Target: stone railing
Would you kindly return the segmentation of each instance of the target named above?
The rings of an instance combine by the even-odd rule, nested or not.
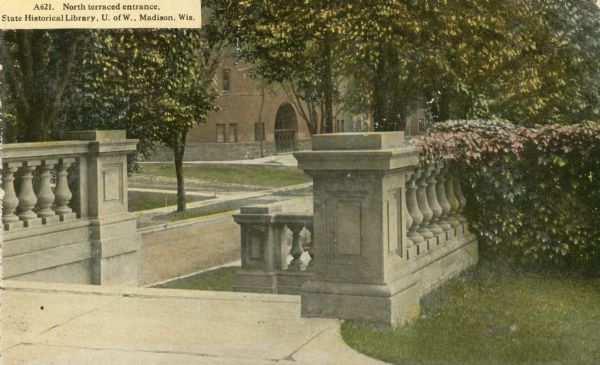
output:
[[[302,314],[308,316],[343,318],[390,325],[402,324],[417,314],[421,297],[477,261],[477,243],[461,213],[466,203],[457,177],[452,172],[451,166],[442,164],[422,167],[419,162],[419,152],[415,147],[405,145],[402,132],[381,133],[322,135],[313,136],[313,150],[295,153],[300,168],[313,177],[313,225],[310,248],[311,257],[309,275],[301,280]],[[268,292],[282,292],[278,287],[282,266],[277,266],[277,260],[282,257],[277,248],[281,245],[275,222],[281,221],[277,212],[264,211],[261,219],[257,216],[252,228],[241,223],[252,221],[245,215],[253,208],[249,208],[236,218],[243,230],[255,229],[258,234],[242,234],[242,275],[238,275],[238,289],[252,291],[266,287]],[[246,258],[252,253],[263,261],[259,264]],[[259,220],[264,222],[261,229],[256,229]],[[245,285],[254,280],[255,285]]]
[[[300,294],[300,286],[312,276],[312,257],[311,248],[313,223],[310,201],[302,201],[295,204],[283,206],[279,204],[244,207],[240,210],[240,214],[234,215],[235,220],[241,227],[242,268],[236,273],[236,291],[289,294]]]
[[[4,192],[2,216],[3,230],[3,263],[4,279],[105,284],[136,284],[140,238],[137,233],[135,218],[127,211],[127,154],[135,150],[137,141],[125,139],[125,131],[84,131],[64,133],[64,141],[37,143],[4,144],[2,150],[2,188]]]
[[[414,170],[406,172],[405,176],[406,182],[406,195],[405,199],[406,221],[407,241],[406,256],[409,260],[430,251],[443,244],[469,235],[466,219],[461,213],[467,203],[462,191],[459,180],[449,173],[449,168],[443,164],[439,165],[425,168],[419,167]]]

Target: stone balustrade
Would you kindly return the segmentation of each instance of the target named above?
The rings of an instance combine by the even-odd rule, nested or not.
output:
[[[309,205],[310,201],[303,200],[290,205],[273,204],[244,207],[240,210],[240,214],[234,215],[234,219],[241,227],[242,268],[236,273],[235,291],[289,294],[300,294],[300,287],[306,280],[312,276],[311,269],[314,264],[312,250],[312,237],[313,223]]]
[[[64,133],[64,140],[39,143],[4,144],[2,151],[2,187],[4,194],[2,214],[3,232],[3,257],[4,279],[103,284],[136,284],[140,238],[137,233],[135,217],[127,212],[127,154],[135,150],[137,141],[126,139],[124,131],[81,131]]]
[[[446,242],[451,241],[458,237],[469,234],[466,220],[462,214],[466,201],[462,193],[459,180],[455,176],[451,175],[449,167],[443,164],[426,168],[418,166],[413,170],[406,172],[406,196],[405,201],[407,240],[406,258],[410,260],[429,251],[433,250]]]
[[[4,195],[2,221],[5,232],[74,220],[81,217],[82,210],[77,201],[72,199],[75,195],[88,187],[79,185],[80,180],[75,180],[78,175],[76,170],[86,162],[81,162],[87,151],[76,151],[82,146],[86,148],[85,143],[72,143],[52,142],[41,145],[28,143],[24,144],[4,145],[3,167],[2,171]],[[69,179],[75,182],[70,187]],[[48,151],[49,146],[53,147],[52,152]],[[23,156],[27,151],[27,157]]]
[[[313,136],[313,150],[294,153],[300,168],[313,177],[313,214],[310,249],[311,258],[308,274],[299,281],[303,316],[351,319],[387,325],[401,325],[419,313],[421,297],[477,262],[477,243],[462,214],[466,202],[461,190],[460,181],[451,166],[443,163],[427,166],[421,165],[417,148],[405,144],[402,131],[385,133],[362,133]],[[281,260],[289,251],[282,250],[281,227],[294,225],[290,215],[284,216],[266,207],[248,208],[235,218],[242,226],[242,269],[237,275],[238,290],[297,293],[297,290],[279,290],[281,273],[296,275],[302,272],[294,271],[303,250],[292,240],[293,265],[283,266]]]

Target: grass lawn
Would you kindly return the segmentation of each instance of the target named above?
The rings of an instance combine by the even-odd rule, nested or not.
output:
[[[163,284],[156,286],[158,288],[184,289],[193,290],[229,291],[233,291],[235,276],[235,271],[240,267],[227,267],[203,273],[190,277]]]
[[[527,364],[600,364],[600,278],[553,277],[529,275],[499,275],[479,268],[452,281],[423,301],[422,315],[404,328],[379,331],[370,326],[351,322],[344,322],[342,326],[342,337],[351,347],[372,357],[398,364],[483,364],[487,365],[500,364],[512,365]]]
[[[189,209],[184,212],[172,212],[160,217],[164,220],[168,222],[175,222],[194,218],[203,217],[214,215],[227,212],[231,212],[232,215],[236,210],[232,210],[231,208],[217,208],[211,209]]]
[[[302,171],[291,167],[225,167],[195,166],[185,165],[184,174],[186,178],[199,179],[207,181],[248,185],[271,187],[281,187],[299,184],[309,181]],[[147,163],[144,167],[144,175],[155,176],[176,177],[175,170],[173,165],[148,165]]]
[[[128,206],[130,212],[146,210],[169,206],[176,205],[177,203],[177,199],[176,194],[143,192],[137,191],[128,191]],[[193,202],[208,199],[200,196],[186,195],[187,202]]]

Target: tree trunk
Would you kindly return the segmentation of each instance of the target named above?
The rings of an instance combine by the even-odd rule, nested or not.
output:
[[[84,33],[80,31],[17,30],[10,33],[4,33],[1,40],[3,44],[1,52],[6,68],[5,73],[9,94],[13,102],[17,119],[17,140],[21,142],[32,142],[49,140],[54,127],[56,107],[60,104],[74,68]],[[14,53],[5,48],[7,44],[14,48]]]
[[[378,62],[372,82],[373,93],[372,108],[373,122],[375,131],[379,131],[386,130],[385,103],[386,90],[384,81],[385,77],[385,68],[384,64],[385,60],[382,56]]]
[[[440,97],[439,118],[440,121],[445,121],[449,119],[450,119],[449,94],[445,91],[443,91]]]
[[[323,78],[324,86],[324,98],[325,116],[322,128],[323,133],[333,133],[334,114],[333,111],[334,97],[332,67],[332,61],[331,35],[328,35],[325,40],[323,56],[323,61],[325,66]]]
[[[183,161],[185,150],[185,133],[182,137],[177,139],[173,147],[175,164],[177,183],[177,212],[184,212],[186,209],[186,203],[185,184],[183,166]]]

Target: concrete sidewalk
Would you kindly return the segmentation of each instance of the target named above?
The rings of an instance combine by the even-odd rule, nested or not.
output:
[[[273,166],[282,166],[293,167],[297,166],[297,161],[292,153],[283,153],[255,159],[234,160],[212,161],[185,161],[184,164],[203,165],[224,165],[232,166],[241,165],[239,166],[248,165]],[[142,164],[158,164],[173,163],[171,162],[159,162],[147,161]]]
[[[339,335],[339,324],[337,320],[300,318],[300,297],[295,296],[208,292],[165,289],[124,288],[39,283],[5,282],[2,294],[2,360],[4,365],[31,364],[99,364],[145,364],[282,364],[357,364],[365,365],[382,363],[357,353],[344,344]]]

